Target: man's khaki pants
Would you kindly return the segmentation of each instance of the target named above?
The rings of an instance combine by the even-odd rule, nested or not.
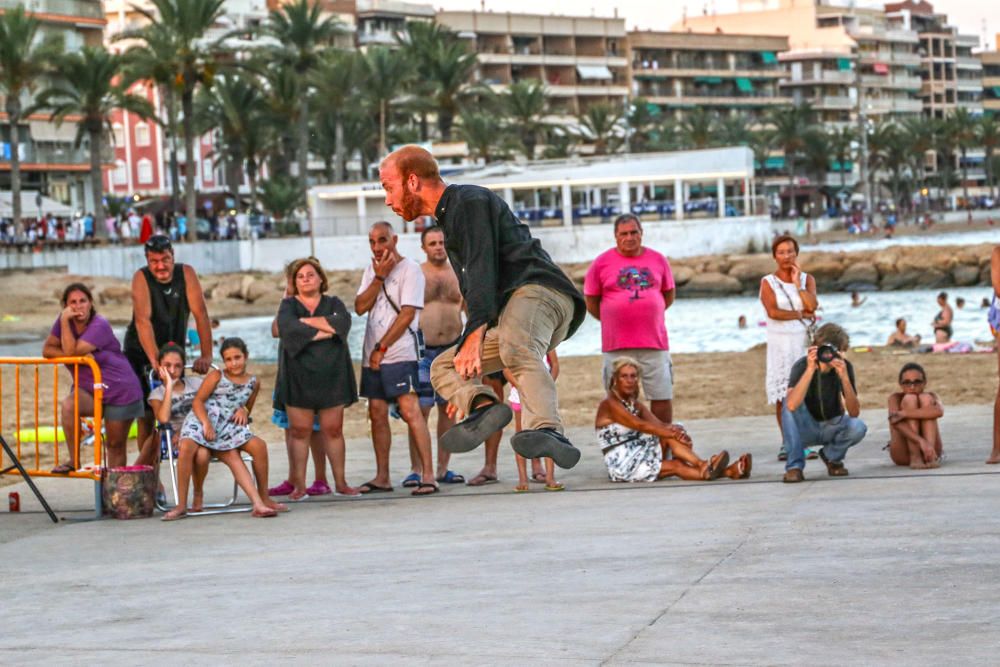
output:
[[[482,344],[482,371],[484,375],[506,368],[514,378],[521,400],[523,429],[550,428],[562,433],[563,429],[559,416],[555,383],[544,363],[545,355],[563,341],[567,334],[574,312],[574,303],[568,295],[536,284],[528,284],[517,289],[502,310],[497,326],[487,330]],[[440,354],[431,365],[431,380],[435,391],[468,415],[475,397],[482,395],[497,401],[503,401],[477,377],[465,381],[453,366],[458,346],[452,346]]]

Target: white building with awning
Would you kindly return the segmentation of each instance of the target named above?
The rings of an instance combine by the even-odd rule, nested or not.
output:
[[[714,252],[735,251],[766,242],[771,232],[765,203],[757,197],[753,153],[743,146],[692,151],[619,155],[517,164],[497,163],[481,168],[445,172],[444,177],[448,183],[477,184],[497,192],[538,237],[553,241],[549,251],[561,261],[579,261],[590,252],[588,238],[611,238],[611,221],[624,212],[633,213],[656,236],[685,237],[691,254],[707,243]],[[378,182],[316,186],[309,190],[310,210],[316,237],[364,237],[373,222],[388,220],[398,231],[414,233],[429,221],[403,221],[385,206],[384,190]]]

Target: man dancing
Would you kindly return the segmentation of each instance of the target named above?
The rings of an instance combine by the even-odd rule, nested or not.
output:
[[[439,444],[454,453],[476,449],[487,437],[510,422],[513,413],[481,379],[481,375],[507,368],[513,376],[521,395],[524,429],[510,440],[515,451],[526,458],[551,457],[559,467],[572,468],[581,455],[565,436],[559,415],[555,384],[544,363],[545,354],[574,333],[586,314],[584,298],[500,197],[481,186],[444,184],[435,161],[427,150],[410,144],[392,152],[380,164],[380,178],[386,193],[386,205],[406,221],[432,214],[444,229],[447,252],[467,305],[468,321],[457,343],[439,355],[432,365],[431,378],[434,389],[467,418],[444,433]]]

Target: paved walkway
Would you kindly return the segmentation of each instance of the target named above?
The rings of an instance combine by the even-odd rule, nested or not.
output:
[[[567,492],[514,494],[512,454],[502,450],[503,483],[483,489],[451,488],[433,498],[411,498],[400,491],[379,498],[311,500],[276,520],[260,521],[243,514],[188,519],[169,525],[156,520],[51,524],[43,513],[0,514],[0,664],[279,664],[297,658],[316,664],[450,661],[489,664],[919,664],[995,664],[1000,643],[999,529],[1000,470],[982,464],[989,446],[990,406],[950,407],[942,425],[948,460],[940,470],[919,473],[888,464],[885,425],[873,423],[867,439],[848,456],[849,479],[828,479],[820,461],[809,461],[804,485],[781,485],[773,420],[764,417],[689,422],[699,452],[752,450],[756,458],[752,481],[703,483],[668,482],[628,486],[607,484],[587,428],[571,434],[588,449],[579,467],[562,475]],[[84,516],[93,492],[86,481],[41,480],[50,500],[63,516]],[[365,442],[351,442],[348,469],[354,484],[368,479],[372,457]],[[481,459],[476,452],[458,457],[453,467],[470,476]],[[227,474],[213,469],[209,493],[224,493]],[[395,450],[395,479],[405,473],[402,441]],[[38,508],[24,484],[17,488],[27,511]],[[275,449],[273,480],[281,480],[285,458]]]

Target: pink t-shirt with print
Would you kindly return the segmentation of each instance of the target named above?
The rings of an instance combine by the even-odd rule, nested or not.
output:
[[[607,352],[631,348],[669,350],[669,345],[664,316],[665,306],[663,292],[673,289],[675,285],[668,260],[661,254],[645,246],[639,256],[633,257],[622,256],[615,247],[599,255],[589,267],[584,284],[584,295],[601,297],[602,351]]]

